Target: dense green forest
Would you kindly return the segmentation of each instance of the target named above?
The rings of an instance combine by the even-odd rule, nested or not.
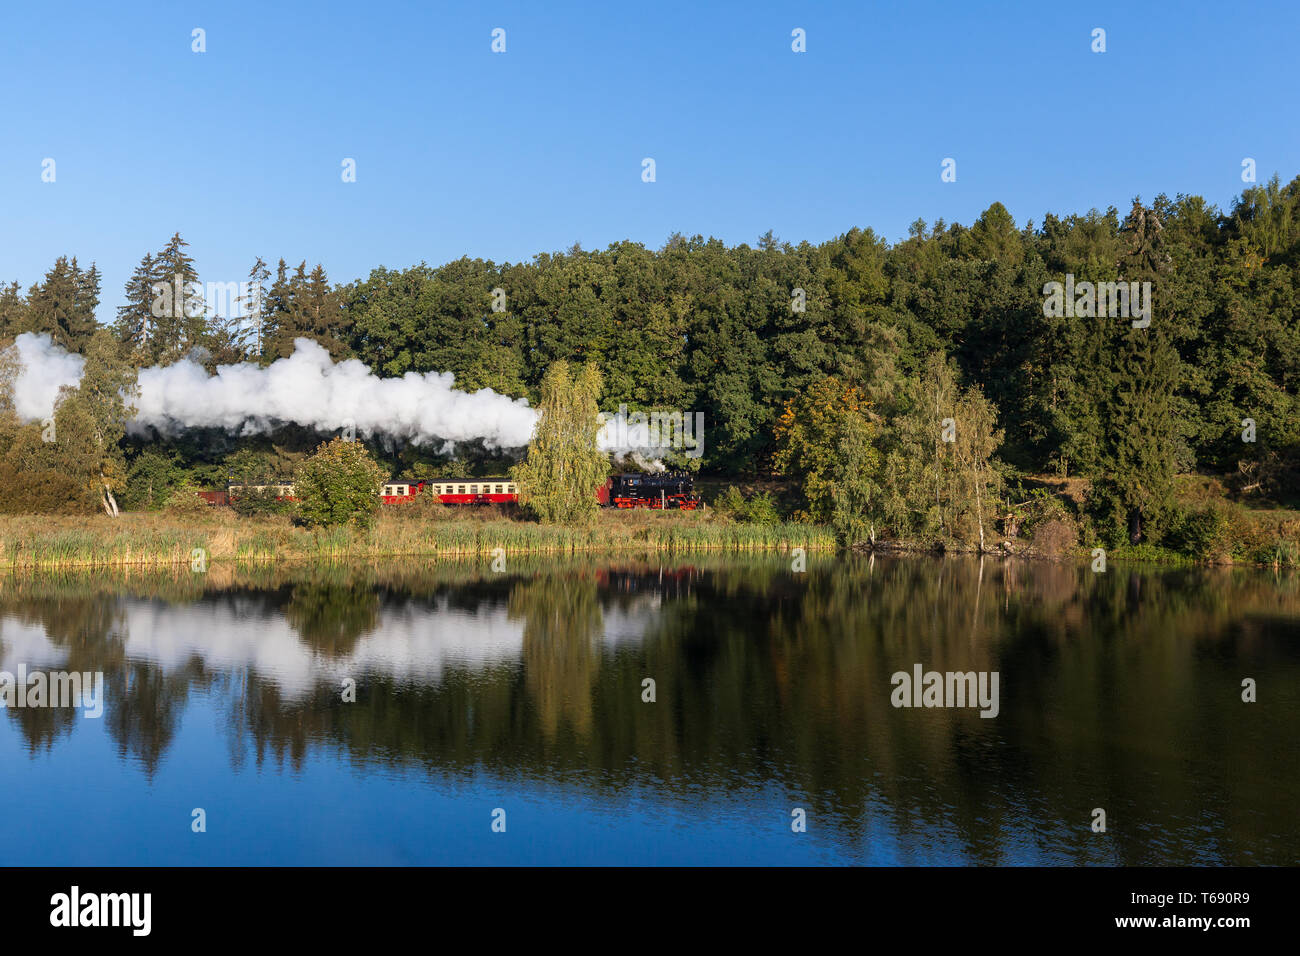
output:
[[[201,347],[209,365],[244,360],[268,363],[291,352],[294,337],[315,338],[336,358],[357,357],[382,375],[450,370],[460,386],[538,399],[543,376],[557,360],[594,362],[605,383],[600,407],[703,411],[708,425],[703,474],[747,479],[781,476],[809,484],[800,513],[829,518],[837,507],[902,525],[914,503],[887,500],[902,486],[934,478],[918,471],[945,418],[957,420],[953,463],[973,493],[999,495],[1027,475],[1087,478],[1097,520],[1131,542],[1158,539],[1175,475],[1197,472],[1226,477],[1234,490],[1264,502],[1294,503],[1300,483],[1300,177],[1283,186],[1277,179],[1247,190],[1224,212],[1196,196],[1168,197],[1017,225],[999,202],[968,226],[918,220],[897,244],[859,228],[819,244],[783,242],[769,232],[753,246],[674,234],[658,251],[627,240],[596,252],[575,247],[515,264],[464,258],[444,265],[374,270],[366,279],[332,285],[321,267],[254,264],[249,277],[266,291],[254,317],[230,320],[189,308],[164,324],[150,314],[151,285],[175,275],[200,280],[180,235],[143,259],[125,290],[111,333],[127,365],[171,363]],[[16,282],[0,289],[0,345],[22,331],[47,332],[69,349],[85,352],[97,336],[98,270],[61,257],[40,282],[23,291]],[[124,438],[122,467],[137,480],[125,497],[140,503],[144,474],[179,468],[206,482],[225,475],[232,455],[262,455],[267,466],[294,440],[291,428],[276,440],[195,434],[165,443]],[[1076,283],[1150,282],[1151,321],[1141,329],[1123,317],[1045,314],[1045,286],[1069,277]],[[434,451],[375,448],[397,474],[438,465]],[[859,416],[815,433],[816,396],[836,408],[852,406]]]

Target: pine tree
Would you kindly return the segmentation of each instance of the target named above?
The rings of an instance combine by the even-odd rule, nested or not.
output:
[[[1171,316],[1160,311],[1159,306],[1170,301],[1163,288],[1169,260],[1161,238],[1163,227],[1156,212],[1135,201],[1120,233],[1127,244],[1115,266],[1119,278],[1132,282],[1151,282],[1152,314],[1149,327],[1134,328],[1130,320],[1101,317],[1075,320],[1095,324],[1100,330],[1093,340],[1107,344],[1094,358],[1101,371],[1093,397],[1101,427],[1095,465],[1091,472],[1090,507],[1114,542],[1122,535],[1131,545],[1157,539],[1173,498],[1173,480],[1181,459],[1190,459],[1185,444],[1186,423],[1178,413],[1177,388],[1185,373],[1175,343],[1176,328]]]

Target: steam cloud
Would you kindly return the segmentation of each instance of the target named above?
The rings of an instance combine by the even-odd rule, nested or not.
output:
[[[299,338],[294,353],[263,368],[252,364],[219,366],[212,375],[194,360],[140,370],[133,432],[141,434],[151,427],[170,437],[188,428],[211,427],[245,435],[268,432],[287,421],[327,432],[352,426],[360,436],[384,435],[424,444],[482,439],[489,448],[521,448],[529,442],[539,415],[524,399],[512,399],[486,388],[473,393],[455,390],[452,373],[407,373],[401,377],[380,378],[358,359],[334,363],[325,348],[310,339]],[[15,411],[24,422],[51,418],[60,388],[79,384],[85,360],[53,343],[47,334],[24,333],[15,339],[17,370],[13,388]],[[658,450],[644,423],[628,424],[609,419],[597,438],[599,448],[621,454]]]
[[[70,353],[53,344],[49,336],[24,333],[16,337],[13,356],[18,364],[13,386],[13,400],[16,414],[23,421],[43,420],[51,417],[60,389],[65,386],[76,387],[82,375],[84,360],[81,356]]]
[[[263,368],[252,364],[219,366],[213,375],[191,359],[139,371],[134,432],[151,427],[170,437],[188,428],[213,427],[247,435],[266,432],[287,421],[327,432],[351,426],[364,437],[379,434],[425,443],[481,439],[490,447],[516,448],[528,444],[539,414],[523,399],[515,400],[486,389],[471,393],[456,390],[452,373],[408,373],[401,377],[380,378],[358,359],[334,363],[322,345],[308,339],[296,339],[294,353]],[[84,361],[52,343],[48,335],[22,334],[15,339],[19,369],[14,388],[15,410],[25,421],[51,417],[60,386],[79,384]]]

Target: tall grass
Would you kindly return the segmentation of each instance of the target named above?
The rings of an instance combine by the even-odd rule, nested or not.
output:
[[[484,556],[500,549],[507,553],[548,555],[599,552],[735,552],[786,551],[792,548],[833,549],[836,543],[828,528],[796,524],[764,526],[733,523],[711,515],[605,513],[590,527],[546,526],[492,514],[452,513],[451,517],[384,513],[369,530],[350,527],[309,530],[278,516],[243,518],[221,513],[193,516],[129,513],[117,519],[105,517],[0,516],[0,568],[88,568],[118,566],[168,567],[191,564],[199,550],[205,563],[227,561],[244,566],[298,560],[316,561],[407,556]]]

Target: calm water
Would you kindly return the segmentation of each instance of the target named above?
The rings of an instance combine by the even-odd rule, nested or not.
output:
[[[0,710],[0,861],[6,864],[715,864],[1300,863],[1300,583],[1295,576],[1239,571],[1134,572],[958,559],[812,560],[803,575],[772,559],[659,559],[602,564],[513,561],[504,575],[479,564],[151,575],[13,577],[0,582],[0,671],[103,671],[105,707],[98,720],[66,708]],[[924,670],[999,672],[999,714],[988,720],[971,708],[894,708],[891,674]],[[1241,681],[1258,681],[1258,703],[1242,703]],[[1092,833],[1093,808],[1106,810],[1106,833]],[[206,811],[206,833],[191,832],[193,809]],[[806,811],[807,832],[791,832],[794,809]],[[506,832],[492,832],[495,809],[505,810]],[[655,680],[655,702],[643,702],[643,679]],[[356,681],[356,702],[343,701],[344,681]]]

